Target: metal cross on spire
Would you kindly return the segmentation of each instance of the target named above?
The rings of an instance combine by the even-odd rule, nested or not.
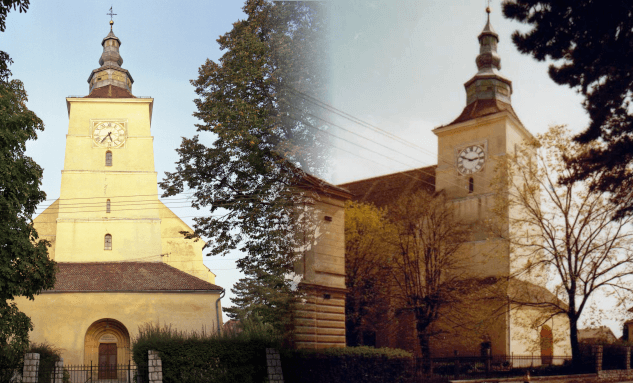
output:
[[[112,27],[114,22],[113,21],[113,16],[118,14],[114,14],[113,11],[113,7],[111,6],[110,10],[109,8],[109,13],[106,14],[111,16],[110,27],[111,25],[111,30],[112,32]]]
[[[111,11],[106,15],[110,15],[111,17],[111,22],[113,17],[113,16],[118,14],[114,14],[113,11],[113,7],[111,6],[112,7],[108,10]]]

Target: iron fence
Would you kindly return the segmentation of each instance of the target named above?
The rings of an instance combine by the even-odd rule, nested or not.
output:
[[[40,382],[79,383],[95,383],[99,382],[118,383],[148,383],[148,371],[147,367],[138,367],[130,362],[126,364],[102,364],[98,365],[94,364],[86,365],[65,365],[61,368],[53,366],[47,368],[40,366],[40,370],[38,376]]]
[[[496,377],[500,378],[522,376],[528,371],[534,376],[559,375],[592,372],[593,365],[579,368],[572,368],[571,356],[548,356],[514,355],[468,356],[458,355],[447,357],[417,358],[415,362],[415,372],[418,381],[431,380],[446,381],[450,379],[470,379]]]

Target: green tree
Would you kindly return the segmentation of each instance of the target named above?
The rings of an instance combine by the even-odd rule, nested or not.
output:
[[[26,141],[37,139],[37,132],[43,130],[44,124],[35,114],[26,107],[27,95],[21,81],[15,79],[9,80],[11,73],[7,66],[13,62],[6,52],[0,51],[0,370],[2,374],[0,380],[8,381],[28,348],[29,332],[33,327],[28,316],[19,311],[14,301],[16,297],[26,297],[30,299],[43,290],[53,288],[55,276],[55,262],[48,258],[46,241],[39,240],[31,219],[36,210],[37,204],[45,200],[45,193],[39,190],[41,184],[42,170],[31,158],[25,155]],[[26,12],[29,0],[4,0],[0,5],[0,33],[6,29],[6,17],[11,8]]]
[[[599,291],[633,292],[633,232],[630,228],[632,217],[613,219],[618,207],[609,203],[601,191],[591,187],[592,179],[561,184],[559,178],[573,179],[577,168],[567,166],[564,160],[574,156],[584,149],[581,144],[573,141],[568,130],[560,125],[537,137],[538,142],[527,143],[517,149],[515,154],[507,156],[507,162],[501,167],[498,178],[492,184],[499,198],[495,210],[501,222],[506,222],[509,229],[502,235],[509,240],[512,251],[513,278],[530,282],[535,285],[552,287],[555,297],[536,291],[531,296],[528,288],[521,291],[515,303],[525,306],[538,307],[550,317],[562,314],[568,317],[573,361],[579,364],[578,323],[590,300]]]
[[[217,40],[224,53],[218,63],[208,60],[199,68],[199,77],[192,82],[199,97],[195,102],[197,109],[194,115],[202,121],[197,126],[198,132],[211,135],[214,140],[212,146],[206,147],[197,136],[184,138],[178,152],[180,156],[175,172],[169,173],[161,184],[165,196],[172,196],[190,189],[193,193],[192,207],[206,210],[208,215],[194,219],[194,232],[188,237],[206,237],[210,255],[225,255],[236,248],[245,254],[237,263],[238,268],[249,274],[238,288],[243,291],[261,284],[272,281],[271,290],[284,294],[290,291],[290,280],[284,278],[284,287],[279,289],[280,277],[292,273],[297,251],[312,240],[310,205],[310,193],[299,187],[305,172],[318,173],[324,156],[315,114],[310,105],[300,94],[318,95],[322,90],[325,58],[319,54],[321,37],[325,31],[322,4],[315,2],[273,2],[266,0],[248,0],[243,8],[247,18],[234,23],[232,29]],[[248,300],[239,300],[240,310],[250,311]],[[276,278],[260,278],[260,272]]]
[[[388,304],[387,295],[389,286],[390,258],[394,250],[389,241],[393,226],[388,222],[385,209],[379,209],[372,205],[348,200],[345,207],[345,250],[346,286],[348,290],[346,297],[346,334],[348,346],[368,345],[365,339],[383,328],[386,324],[381,315]]]
[[[232,289],[235,296],[230,299],[234,306],[223,309],[228,316],[243,323],[254,318],[260,318],[262,322],[272,324],[274,329],[280,334],[284,334],[291,325],[292,313],[292,307],[294,303],[294,295],[286,280],[286,276],[282,274],[275,275],[260,269],[250,269],[245,271],[245,277],[236,282]]]
[[[599,143],[567,160],[576,168],[570,182],[580,179],[591,179],[593,187],[612,193],[612,201],[621,206],[618,214],[631,214],[633,210],[633,198],[630,191],[633,187],[633,179],[630,175],[630,167],[633,161],[633,118],[630,107],[633,97],[633,44],[633,2],[617,0],[562,1],[558,0],[513,0],[504,2],[503,9],[505,17],[531,25],[531,29],[525,33],[514,31],[512,38],[519,51],[542,61],[549,58],[556,61],[549,67],[549,75],[556,83],[574,88],[584,96],[583,106],[590,116],[590,124],[575,140],[581,143]]]
[[[45,200],[45,193],[40,190],[42,170],[31,158],[25,155],[26,141],[37,138],[37,131],[43,130],[43,123],[35,114],[26,107],[26,93],[21,82],[17,80],[0,81],[0,354],[0,370],[4,367],[10,367],[17,363],[28,346],[28,332],[33,328],[30,319],[16,307],[14,299],[21,296],[31,299],[41,291],[54,287],[55,262],[48,258],[46,241],[38,239],[31,217],[35,212],[37,204]]]

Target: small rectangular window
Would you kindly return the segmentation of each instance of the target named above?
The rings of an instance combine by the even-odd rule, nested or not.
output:
[[[104,246],[104,250],[112,250],[112,236],[109,234],[108,233],[105,237]]]
[[[110,213],[111,211],[111,203],[109,198],[106,203],[106,213]]]
[[[105,165],[108,166],[112,166],[112,152],[108,151],[106,153]]]

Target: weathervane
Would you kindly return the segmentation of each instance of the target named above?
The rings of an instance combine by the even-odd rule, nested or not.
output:
[[[111,6],[110,10],[109,8],[109,12],[110,13],[106,14],[111,16],[110,27],[111,25],[111,32],[112,30],[113,20],[113,16],[118,14],[114,14],[113,11],[113,7]]]

